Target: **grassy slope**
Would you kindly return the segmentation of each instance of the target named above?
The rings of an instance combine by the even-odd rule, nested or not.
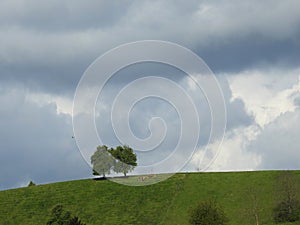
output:
[[[11,224],[15,225],[20,224],[33,225],[46,224],[50,212],[54,205],[61,204],[74,214],[79,216],[87,225],[110,224],[154,224],[173,225],[178,224],[182,225],[187,224],[189,211],[191,207],[195,206],[199,200],[210,198],[215,198],[223,207],[230,220],[230,224],[235,225],[241,225],[254,224],[249,215],[249,209],[252,203],[249,196],[249,188],[253,192],[257,193],[258,203],[261,207],[261,216],[262,224],[272,224],[272,208],[274,203],[275,189],[275,176],[280,172],[269,171],[265,172],[216,173],[204,173],[178,174],[163,182],[149,186],[133,187],[121,185],[110,181],[105,181],[83,180],[51,184],[5,191],[0,192],[0,224],[7,225]],[[300,180],[300,171],[295,171],[296,175]],[[295,225],[300,223],[291,223]]]

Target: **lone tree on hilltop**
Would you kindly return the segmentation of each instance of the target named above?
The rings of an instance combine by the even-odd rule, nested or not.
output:
[[[91,157],[91,162],[93,166],[93,175],[101,175],[105,178],[105,174],[110,174],[110,172],[114,164],[114,158],[113,158],[108,150],[107,146],[103,145],[104,146],[98,146],[96,151],[95,152]]]
[[[126,145],[122,146],[117,146],[114,150],[112,147],[109,151],[116,160],[115,159],[114,168],[113,166],[114,171],[118,173],[123,173],[125,177],[129,171],[130,172],[131,172],[137,164],[137,159],[136,155],[133,151],[133,149]]]

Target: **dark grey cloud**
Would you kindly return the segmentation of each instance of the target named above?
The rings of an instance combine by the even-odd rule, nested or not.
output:
[[[175,1],[134,1],[121,3],[102,1],[93,1],[88,3],[80,1],[53,1],[45,3],[33,0],[29,1],[1,1],[0,6],[0,44],[1,80],[14,79],[20,82],[33,81],[47,92],[72,92],[85,69],[94,59],[108,50],[121,44],[142,39],[159,39],[176,42],[190,48],[202,57],[215,72],[238,71],[259,66],[297,66],[299,56],[300,17],[298,12],[299,2],[294,0],[284,1],[253,1],[249,2],[231,1],[191,1],[187,2]]]
[[[218,75],[217,77],[220,83],[222,91],[223,91],[224,99],[226,107],[227,113],[227,130],[229,131],[235,128],[241,127],[245,127],[250,125],[254,122],[254,118],[246,112],[246,110],[244,102],[240,99],[236,99],[232,100],[232,91],[229,84],[228,80],[222,75]]]
[[[290,68],[295,68],[299,67],[299,60],[297,60],[300,56],[300,27],[296,35],[283,40],[278,40],[255,35],[250,35],[244,38],[237,38],[225,43],[217,43],[211,46],[200,47],[195,50],[206,62],[215,73],[230,72],[237,72],[249,69],[269,67]]]
[[[133,134],[142,139],[149,137],[150,133],[149,126],[149,121],[154,117],[160,117],[166,122],[167,134],[163,142],[156,148],[149,152],[137,152],[140,165],[144,164],[156,162],[165,158],[174,150],[179,141],[181,125],[180,117],[173,106],[167,101],[157,98],[150,97],[139,102],[134,106],[130,112],[128,120],[132,130]],[[131,79],[135,79],[143,74],[142,70],[138,70],[137,74],[131,74],[129,81],[118,82],[118,77],[125,75],[120,72],[110,81],[116,85],[109,85],[105,87],[99,97],[96,109],[97,118],[96,120],[99,136],[106,145],[113,146],[127,143],[120,143],[112,126],[111,119],[111,110],[113,102],[120,90],[130,83]],[[161,69],[160,73],[156,70],[156,74],[174,81],[184,88],[192,99],[199,113],[200,131],[199,141],[197,148],[202,148],[207,145],[210,137],[211,127],[211,110],[205,97],[201,90],[191,88],[191,79],[182,72],[176,71],[169,74],[164,70],[165,66],[159,66],[155,69]],[[248,115],[245,109],[244,103],[240,99],[231,100],[232,94],[228,83],[224,76],[218,76],[219,81],[224,94],[224,99],[227,110],[227,130],[229,133],[232,129],[250,126],[254,121],[252,117]],[[137,95],[143,90],[137,89],[132,89],[132,97]],[[180,154],[185,154],[185,149],[182,149]],[[188,143],[190,139],[183,140]],[[174,90],[169,90],[171,95]],[[160,129],[154,132],[161,132]],[[128,70],[123,72],[127,74]],[[139,69],[144,68],[140,66]],[[118,112],[121,114],[125,112]]]
[[[295,99],[294,102],[296,106],[300,107],[300,97],[299,97]]]
[[[0,189],[3,189],[22,186],[31,180],[37,183],[44,183],[88,177],[91,174],[87,165],[81,156],[72,137],[72,127],[69,115],[61,114],[57,116],[55,104],[38,105],[28,100],[26,87],[16,86],[9,89],[0,88],[0,102],[1,106],[0,113],[0,135],[1,139],[0,146]]]
[[[283,114],[265,128],[259,136],[251,144],[248,151],[256,152],[261,158],[261,164],[259,165],[259,169],[300,169],[300,145],[299,141],[300,123],[300,113],[299,108],[293,112],[288,112]]]
[[[299,0],[275,1],[271,0],[263,1],[210,1],[126,1],[122,2],[108,1],[61,1],[41,2],[36,0],[24,1],[6,1],[0,1],[0,102],[2,106],[0,110],[1,158],[0,188],[6,188],[20,186],[20,182],[27,182],[31,179],[38,183],[86,177],[90,172],[72,140],[72,127],[69,116],[56,114],[56,105],[38,101],[32,102],[26,98],[28,93],[49,94],[71,99],[82,74],[92,61],[105,52],[118,45],[143,39],[159,39],[176,42],[191,49],[204,59],[214,72],[218,73],[227,106],[228,120],[228,131],[254,123],[253,118],[245,112],[244,102],[238,99],[231,101],[231,90],[226,80],[222,80],[222,74],[260,68],[279,68],[283,71],[287,68],[299,67],[300,50],[300,17],[299,10],[300,4]],[[162,115],[169,124],[171,132],[163,146],[164,149],[172,149],[178,138],[178,123],[176,115],[169,105],[152,102],[146,102],[137,107],[131,116],[131,124],[134,131],[142,137],[148,136],[147,122],[152,115]],[[137,78],[139,74],[164,76],[188,87],[180,73],[172,69],[152,68],[152,64],[125,71],[121,77],[117,75],[109,81],[102,107],[109,107],[112,97],[127,83]],[[285,166],[287,161],[275,163],[282,156],[278,153],[272,162],[268,148],[264,154],[263,149],[271,143],[264,141],[271,137],[272,131],[280,133],[276,126],[281,127],[283,123],[279,123],[272,128],[268,128],[254,146],[262,151],[265,168]],[[200,146],[206,143],[210,129],[210,115],[203,95],[197,96],[194,92],[193,97],[200,105],[202,124]],[[103,136],[107,145],[116,145],[117,141],[112,135],[109,114],[105,115],[101,114],[99,118],[105,128]],[[294,149],[289,156],[295,154]],[[295,161],[291,165],[299,165]]]
[[[52,31],[56,32],[59,31],[70,31],[78,29],[86,29],[107,28],[113,26],[121,18],[126,15],[127,11],[130,6],[130,1],[124,1],[120,2],[112,1],[97,1],[95,0],[87,2],[81,1],[59,1],[41,2],[33,0],[27,1],[13,1],[1,1],[0,18],[0,26],[6,27],[9,26],[17,26],[24,27],[28,29],[47,31],[47,32]]]

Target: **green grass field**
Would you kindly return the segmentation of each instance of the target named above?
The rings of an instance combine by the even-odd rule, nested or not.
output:
[[[151,224],[174,225],[178,224],[183,225],[188,224],[189,212],[199,201],[214,198],[222,206],[232,225],[240,225],[255,224],[250,212],[252,208],[251,193],[255,193],[260,210],[260,216],[261,224],[272,224],[272,209],[277,199],[276,177],[281,171],[262,171],[260,172],[205,173],[177,174],[167,180],[154,185],[135,187],[122,185],[106,180],[81,180],[43,185],[4,191],[0,191],[0,224],[7,225],[43,225],[48,221],[51,210],[56,204],[61,204],[88,225],[111,224],[140,224],[144,225]],[[300,180],[300,171],[294,171],[298,180]],[[137,177],[129,177],[128,182],[132,179],[137,179]],[[290,224],[300,224],[295,222]]]

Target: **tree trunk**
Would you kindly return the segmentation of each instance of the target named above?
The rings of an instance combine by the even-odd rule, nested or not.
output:
[[[259,225],[259,219],[257,213],[255,216],[256,221],[256,225]]]

